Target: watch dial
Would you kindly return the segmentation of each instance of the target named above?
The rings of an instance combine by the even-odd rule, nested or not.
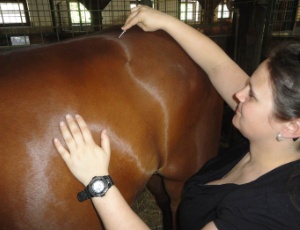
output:
[[[104,183],[101,181],[97,181],[93,183],[92,187],[93,191],[96,191],[94,192],[99,193],[103,191],[104,189]]]

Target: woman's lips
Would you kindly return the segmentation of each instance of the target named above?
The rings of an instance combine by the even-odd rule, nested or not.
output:
[[[241,104],[239,104],[236,110],[236,113],[242,114]]]

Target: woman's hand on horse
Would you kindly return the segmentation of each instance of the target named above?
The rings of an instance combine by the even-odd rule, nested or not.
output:
[[[77,115],[73,118],[70,114],[66,116],[67,123],[63,122],[60,122],[60,129],[67,147],[67,148],[64,147],[59,139],[55,138],[54,143],[56,148],[74,176],[85,186],[89,183],[94,176],[99,176],[108,175],[108,169],[110,157],[110,141],[105,129],[101,133],[101,147],[95,143],[90,131],[87,126],[85,122],[81,116]]]

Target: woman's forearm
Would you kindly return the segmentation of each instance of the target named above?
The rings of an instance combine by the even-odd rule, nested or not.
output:
[[[216,67],[220,65],[221,62],[227,61],[231,61],[227,54],[213,41],[205,35],[198,31],[192,27],[173,17],[169,16],[163,28],[166,32],[172,36],[189,55],[194,61],[202,67],[207,74],[212,73]]]
[[[125,200],[119,191],[116,186],[112,186],[108,191],[105,196],[101,197],[95,197],[91,199],[104,225],[106,230],[133,229],[139,230],[150,229],[137,215],[130,207]]]
[[[210,38],[179,20],[175,19],[174,21],[170,15],[170,22],[165,24],[164,30],[173,37],[195,62],[205,71],[216,89],[227,103],[235,110],[236,102],[233,97],[234,93],[244,87],[247,81],[248,77],[246,73],[213,41]]]

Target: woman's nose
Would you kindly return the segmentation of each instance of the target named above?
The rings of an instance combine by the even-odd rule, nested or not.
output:
[[[248,86],[245,87],[241,90],[235,93],[237,94],[235,94],[236,98],[240,101],[238,102],[245,102],[249,96],[248,94],[249,88],[248,90]]]

